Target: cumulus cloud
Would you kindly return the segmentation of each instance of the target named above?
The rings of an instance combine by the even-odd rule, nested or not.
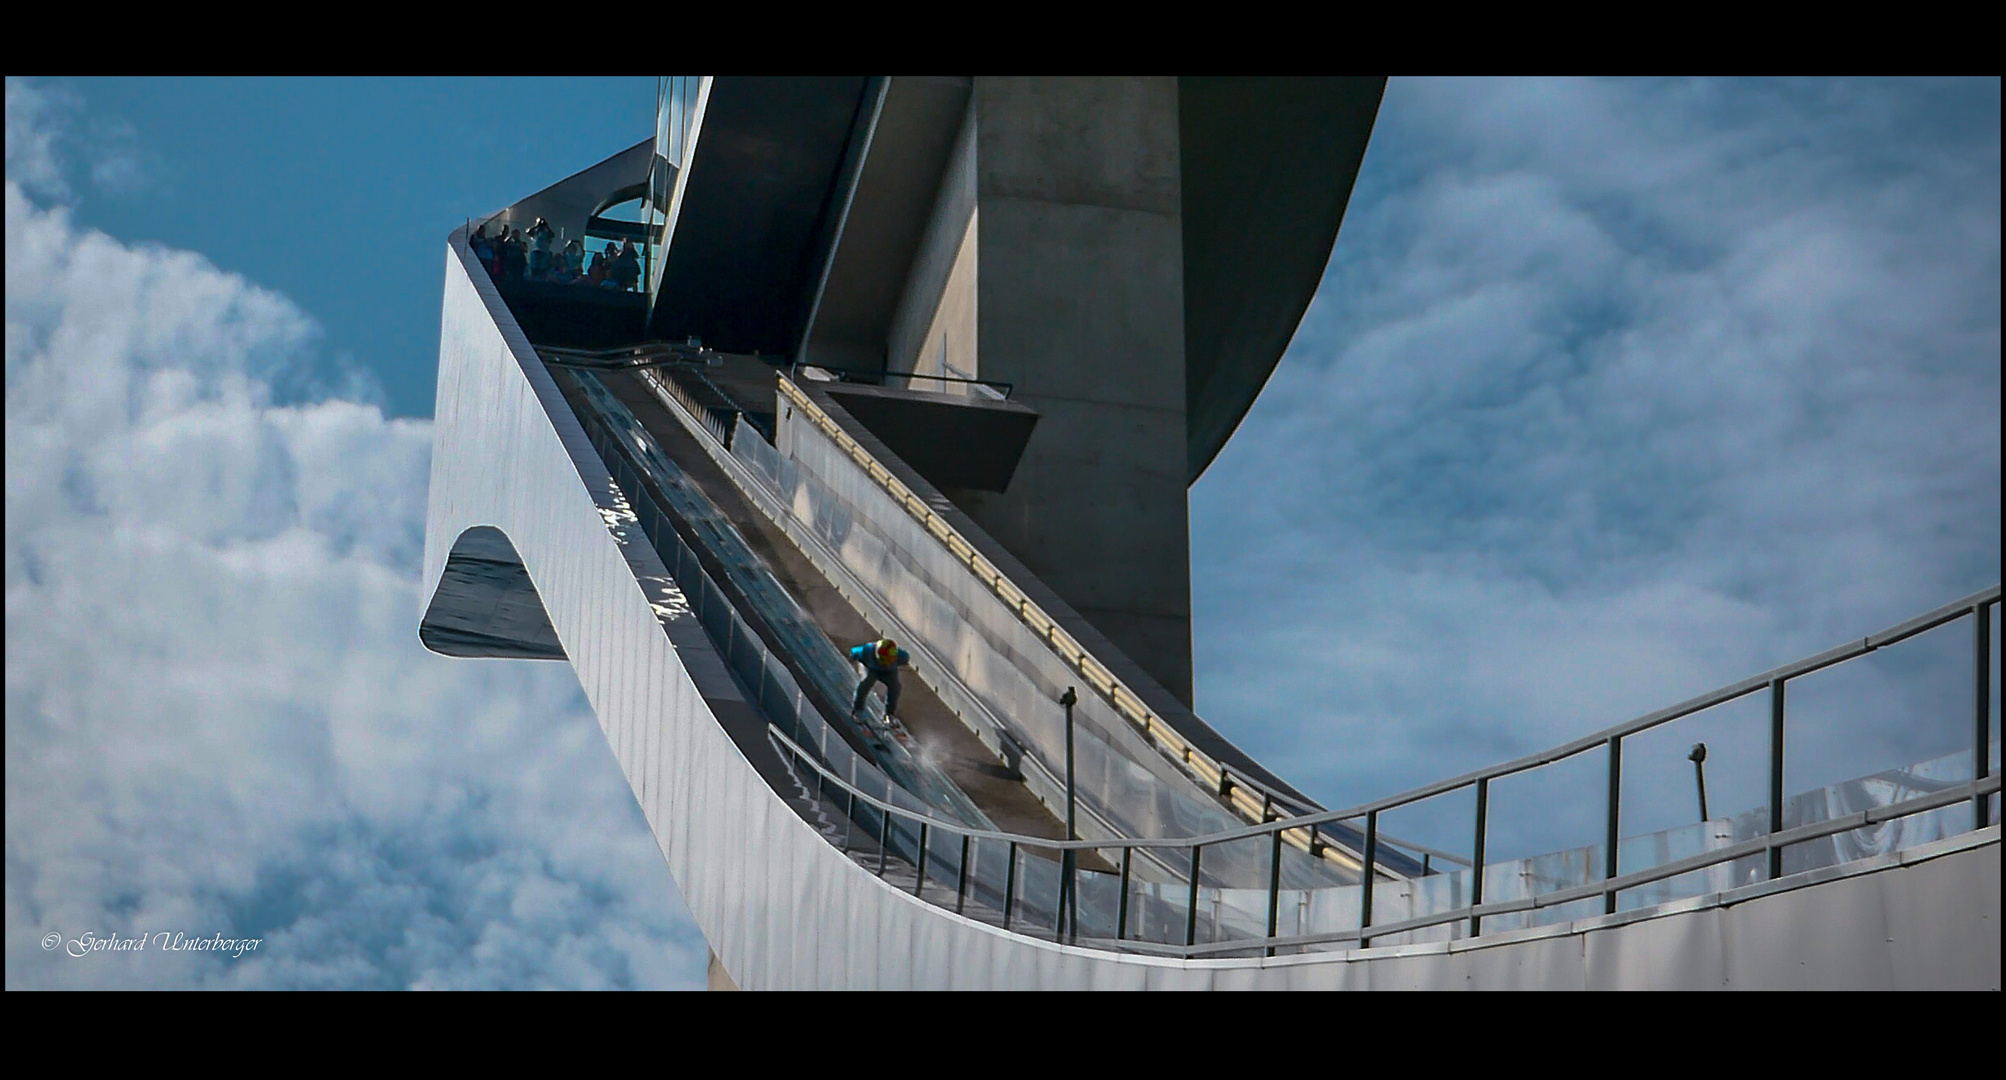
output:
[[[120,118],[86,115],[81,97],[65,88],[40,84],[12,76],[6,78],[6,172],[27,192],[41,198],[68,201],[75,199],[68,159],[80,158],[91,190],[111,196],[127,196],[144,189],[151,177],[143,164],[135,127]]]
[[[377,406],[298,388],[325,384],[314,323],[294,304],[188,252],[129,247],[71,221],[59,124],[76,122],[78,103],[8,80],[6,210],[6,983],[10,987],[665,987],[701,985],[705,950],[567,665],[434,658],[416,641],[416,589],[431,435],[429,422],[385,419]],[[41,937],[161,932],[264,940],[244,957],[164,950],[75,958],[41,947]]]
[[[1333,803],[1360,801],[1552,745],[1866,633],[2000,580],[1999,123],[1998,83],[1426,82],[1394,81],[1323,288],[1271,384],[1192,497],[1200,711]],[[1822,784],[1968,745],[1968,636],[1805,681],[1805,750],[1793,784]],[[1519,835],[1527,848],[1589,841],[1600,813],[1599,780],[1567,778]],[[1691,799],[1684,741],[1665,738],[1664,801],[1686,814]],[[1716,755],[1708,767],[1734,774],[1733,809],[1760,801],[1760,771]],[[1724,721],[1707,738],[1741,739]]]
[[[5,175],[30,192],[43,197],[67,198],[71,194],[60,163],[56,143],[66,130],[69,117],[77,105],[75,96],[59,89],[47,88],[10,76],[5,79]]]

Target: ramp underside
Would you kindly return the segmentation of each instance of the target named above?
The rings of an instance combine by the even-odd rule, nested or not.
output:
[[[420,625],[420,640],[431,651],[453,657],[562,660],[567,658],[535,588],[512,543],[498,528],[478,526],[466,530],[456,541]]]
[[[835,189],[856,129],[868,81],[863,77],[821,76],[762,78],[719,76],[712,85],[700,138],[688,173],[672,247],[667,254],[650,328],[655,336],[676,341],[691,335],[733,352],[784,354],[794,349],[810,303],[823,249],[839,206]]]

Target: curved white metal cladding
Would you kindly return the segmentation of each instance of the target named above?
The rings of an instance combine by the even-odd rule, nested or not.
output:
[[[1999,986],[1998,826],[1923,848],[1670,907],[1458,942],[1257,959],[1176,960],[1057,945],[962,918],[891,887],[833,848],[770,789],[719,724],[716,710],[743,700],[548,374],[457,234],[447,254],[436,433],[420,614],[441,578],[453,543],[467,528],[492,525],[514,543],[695,918],[731,976],[743,988],[1557,988],[1847,985],[1865,987]]]

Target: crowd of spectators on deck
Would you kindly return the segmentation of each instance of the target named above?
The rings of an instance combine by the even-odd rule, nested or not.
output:
[[[640,254],[630,239],[622,239],[616,247],[610,240],[587,258],[587,250],[577,238],[559,243],[555,230],[543,219],[538,217],[528,231],[500,224],[492,236],[484,222],[473,234],[468,245],[498,284],[524,281],[593,286],[632,292],[638,286],[641,275]]]

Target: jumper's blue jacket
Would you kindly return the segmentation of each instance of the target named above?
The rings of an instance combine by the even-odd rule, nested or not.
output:
[[[850,651],[850,657],[853,661],[861,663],[870,670],[881,673],[887,673],[898,667],[909,665],[910,656],[905,649],[897,649],[893,664],[889,667],[879,664],[876,655],[876,642],[854,646]]]

